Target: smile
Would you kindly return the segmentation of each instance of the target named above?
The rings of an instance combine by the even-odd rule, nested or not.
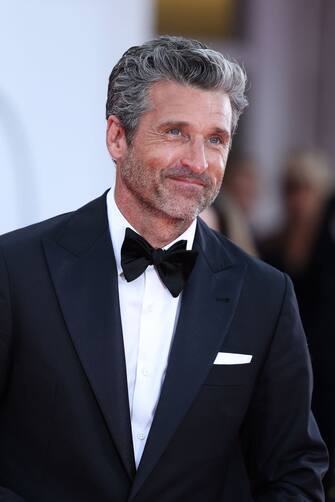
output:
[[[195,178],[179,177],[168,177],[168,179],[186,186],[194,186],[203,187],[205,186],[203,181],[199,179]]]

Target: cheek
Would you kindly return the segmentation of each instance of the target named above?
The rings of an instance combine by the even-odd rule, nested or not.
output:
[[[161,170],[170,167],[174,167],[180,165],[181,160],[183,157],[181,150],[176,148],[172,147],[172,145],[167,145],[163,148],[156,149],[156,150],[150,160],[150,164],[154,169]]]
[[[151,148],[147,146],[142,146],[137,148],[136,154],[136,158],[137,162],[141,165],[141,169],[143,173],[145,173],[150,176],[154,176],[156,171],[160,171],[164,166],[166,157],[162,151],[155,146]]]
[[[214,155],[216,156],[212,156],[212,158],[208,160],[209,167],[208,168],[209,173],[217,182],[221,182],[223,178],[225,170],[226,160],[222,155]]]

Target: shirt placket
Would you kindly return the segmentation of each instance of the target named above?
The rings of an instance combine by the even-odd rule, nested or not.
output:
[[[132,420],[133,424],[133,438],[135,449],[135,458],[137,466],[143,452],[150,428],[153,410],[155,405],[154,400],[154,395],[152,391],[153,376],[152,345],[152,337],[154,333],[155,306],[156,297],[154,298],[152,287],[152,276],[155,272],[153,267],[148,267],[145,273],[145,280],[140,329],[138,358],[133,403],[133,415]]]

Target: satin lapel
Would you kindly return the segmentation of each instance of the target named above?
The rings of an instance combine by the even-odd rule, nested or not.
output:
[[[147,442],[131,492],[130,500],[137,494],[143,483],[149,475],[167,446],[175,431],[191,405],[213,364],[214,360],[227,332],[239,298],[245,272],[245,268],[243,264],[234,263],[228,256],[224,256],[222,241],[219,246],[214,234],[207,234],[208,230],[198,227],[194,249],[200,250],[196,266],[184,291],[179,319],[169,360],[167,371],[160,398]]]
[[[113,439],[125,468],[132,479],[135,471],[131,433],[123,340],[119,306],[117,278],[115,260],[107,223],[106,209],[101,210],[102,200],[98,200],[100,205],[96,202],[88,206],[88,210],[75,213],[60,239],[44,241],[47,259],[61,309],[76,351]]]

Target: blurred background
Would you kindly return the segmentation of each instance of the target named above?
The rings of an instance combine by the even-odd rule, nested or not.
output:
[[[335,449],[335,380],[332,375],[335,359],[335,206],[334,192],[335,158],[334,124],[335,116],[335,0],[122,0],[48,0],[0,0],[0,234],[75,208],[97,196],[111,185],[115,170],[106,150],[104,111],[109,73],[126,48],[161,34],[174,34],[197,38],[243,63],[249,76],[248,93],[250,107],[241,119],[228,164],[223,189],[215,205],[202,216],[210,225],[224,232],[248,252],[262,258],[289,273],[294,282],[311,353],[315,380],[313,407],[331,454],[332,465],[326,483],[328,500],[335,500],[333,453]]]
[[[331,167],[335,162],[335,143],[333,139],[335,108],[335,66],[332,59],[335,46],[335,2],[331,0],[172,0],[100,0],[94,3],[89,0],[0,0],[0,229],[1,233],[76,207],[98,194],[110,185],[113,168],[104,145],[104,106],[109,72],[120,56],[130,45],[139,43],[160,33],[174,33],[198,38],[242,62],[248,71],[250,107],[241,120],[233,148],[254,163],[257,196],[249,216],[258,233],[263,235],[278,227],[283,216],[279,183],[287,156],[295,149],[319,148],[328,156]]]

